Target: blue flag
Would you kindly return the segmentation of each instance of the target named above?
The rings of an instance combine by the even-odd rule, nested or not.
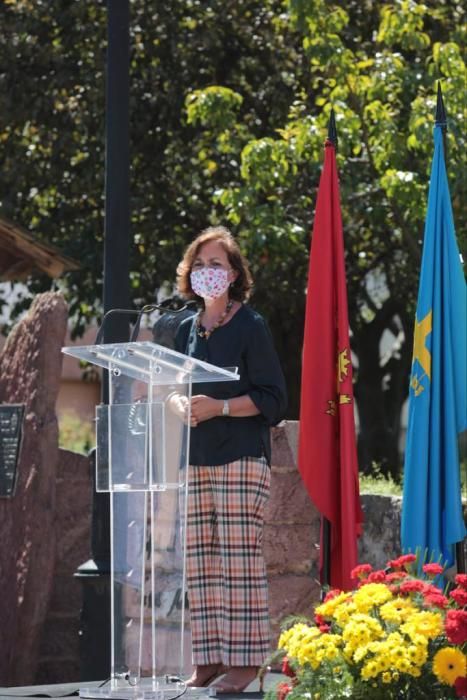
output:
[[[409,414],[405,460],[401,538],[403,550],[415,552],[417,547],[428,550],[428,558],[437,561],[439,557],[449,566],[454,563],[454,545],[465,537],[466,531],[462,510],[458,440],[458,433],[467,428],[467,290],[456,239],[444,157],[442,127],[436,124],[434,131],[435,148],[431,174],[414,336],[414,344],[409,396]]]

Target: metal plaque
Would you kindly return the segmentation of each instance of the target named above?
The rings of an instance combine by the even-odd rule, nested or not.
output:
[[[22,430],[22,425],[25,406],[21,404],[0,404],[0,497],[11,497],[14,495],[17,478],[17,468]]]

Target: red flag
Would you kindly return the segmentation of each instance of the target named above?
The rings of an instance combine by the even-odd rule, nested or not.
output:
[[[331,523],[331,572],[329,584],[334,587],[346,590],[352,588],[350,573],[357,563],[357,539],[363,517],[360,506],[357,458],[354,419],[351,353],[350,348],[343,238],[338,179],[334,144],[328,139],[325,145],[325,158],[318,193],[310,256],[303,353],[298,464],[303,480],[312,500],[320,512]]]

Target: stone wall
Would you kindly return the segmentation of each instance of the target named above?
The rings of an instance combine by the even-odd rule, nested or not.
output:
[[[74,578],[74,574],[79,566],[89,559],[90,548],[92,485],[90,460],[83,455],[60,449],[56,483],[56,499],[55,522],[56,537],[55,548],[55,565],[51,593],[47,613],[41,631],[35,679],[35,684],[60,683],[77,681],[80,677],[79,646],[79,617],[82,604],[82,585],[78,579]]]
[[[316,579],[319,554],[317,547],[319,540],[319,514],[309,498],[297,469],[297,453],[298,421],[286,421],[272,430],[272,458],[271,491],[266,513],[264,535],[264,551],[268,575],[271,629],[275,639],[282,619],[291,614],[309,613],[313,602],[319,598],[319,584]]]
[[[320,595],[319,574],[320,515],[311,501],[299,475],[297,464],[298,421],[285,421],[272,430],[273,453],[272,458],[271,493],[266,515],[264,538],[264,549],[269,581],[271,625],[274,639],[277,635],[281,620],[291,614],[310,614]],[[399,542],[401,498],[362,494],[361,499],[364,516],[363,532],[358,544],[360,562],[368,562],[375,568],[382,568],[388,559],[394,558],[400,554]]]
[[[362,494],[361,501],[364,517],[363,533],[359,540],[359,546],[358,550],[360,563],[369,563],[376,569],[384,568],[388,560],[398,557],[401,553],[400,536],[400,526],[402,498],[397,496],[389,496]]]
[[[67,309],[62,296],[57,293],[45,293],[36,297],[27,315],[15,326],[0,354],[0,402],[25,404],[22,442],[20,450],[16,492],[13,497],[0,499],[0,529],[2,540],[0,551],[0,685],[26,685],[34,681],[39,640],[49,601],[54,571],[56,542],[55,511],[55,483],[58,458],[58,429],[55,410],[61,371],[61,351],[67,323]]]

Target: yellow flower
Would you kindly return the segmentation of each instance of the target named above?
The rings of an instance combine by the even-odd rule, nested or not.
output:
[[[445,647],[436,653],[433,660],[433,671],[440,682],[448,685],[453,686],[457,677],[465,677],[467,672],[466,657],[459,649],[452,647]]]
[[[327,649],[325,654],[326,658],[331,660],[336,658],[338,656],[339,652],[336,646],[332,645],[330,645]]]
[[[354,594],[353,601],[359,611],[365,613],[370,611],[373,607],[381,605],[394,597],[386,585],[378,583],[371,583],[363,586],[357,591]]]
[[[385,641],[388,646],[388,648],[394,648],[402,645],[404,641],[403,637],[397,632],[394,632],[390,633]]]
[[[402,657],[397,658],[394,663],[394,666],[398,671],[406,673],[409,671],[410,667],[410,663],[408,659],[404,656],[400,656]]]
[[[380,608],[379,613],[384,621],[400,624],[406,620],[410,614],[417,611],[410,599],[396,598],[395,599],[384,604]]]
[[[408,617],[407,622],[402,625],[400,629],[411,637],[412,641],[417,635],[421,635],[429,639],[433,639],[444,632],[443,617],[438,613],[424,611],[420,611],[412,614]]]
[[[384,632],[379,622],[373,617],[361,613],[353,614],[351,619],[344,629],[342,635],[343,640],[351,647],[355,649],[383,636]]]
[[[345,601],[350,598],[352,594],[349,592],[342,592],[326,602],[321,604],[315,609],[315,613],[324,617],[333,617],[335,609]]]
[[[412,663],[418,666],[422,666],[426,662],[428,654],[427,651],[427,645],[424,646],[420,644],[413,644],[408,647],[407,654]]]
[[[420,677],[421,675],[421,669],[417,666],[411,666],[409,670],[408,669],[408,673],[414,677]]]
[[[371,660],[364,665],[361,670],[361,675],[362,679],[367,680],[376,676],[378,672],[378,670],[376,664]]]
[[[357,610],[356,606],[352,602],[347,601],[337,606],[333,614],[334,619],[335,619],[339,626],[343,627],[350,621],[351,617]]]
[[[322,635],[318,628],[301,623],[297,623],[292,627],[282,633],[280,636],[278,644],[279,648],[284,648],[287,652],[288,655],[294,658],[298,656],[304,646],[305,646],[313,639]]]
[[[384,683],[390,683],[392,679],[391,673],[389,672],[384,672],[382,675],[383,684]]]
[[[355,651],[353,655],[353,658],[356,663],[358,663],[363,660],[363,659],[369,651],[369,645],[362,645],[364,646],[359,646]]]

